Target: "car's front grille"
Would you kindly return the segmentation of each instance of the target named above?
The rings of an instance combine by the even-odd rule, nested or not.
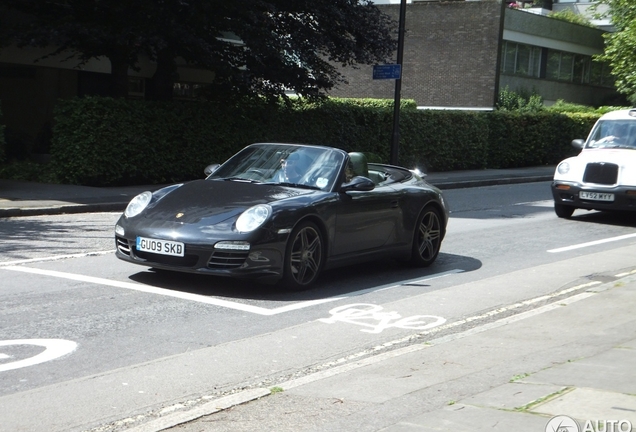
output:
[[[587,164],[583,179],[584,183],[591,183],[607,185],[613,185],[617,183],[618,173],[618,165],[610,163],[591,163]]]
[[[139,251],[135,250],[134,252],[136,256],[152,263],[162,264],[170,266],[181,267],[194,267],[198,260],[198,255],[186,255],[183,257],[162,255]]]
[[[130,256],[130,247],[128,241],[124,238],[117,236],[116,237],[116,246],[117,250],[123,254],[129,256]]]
[[[237,268],[243,265],[247,258],[250,251],[223,251],[215,250],[210,259],[208,263],[208,267],[215,269],[226,269]]]

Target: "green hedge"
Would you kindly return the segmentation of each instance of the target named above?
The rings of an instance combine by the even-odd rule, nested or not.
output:
[[[56,106],[51,152],[54,173],[62,182],[100,186],[149,183],[154,184],[182,181],[202,177],[202,169],[210,163],[223,161],[246,145],[256,142],[288,142],[329,145],[349,151],[362,151],[376,154],[381,161],[389,162],[393,120],[393,101],[331,99],[321,104],[293,101],[289,104],[272,105],[256,102],[234,106],[223,106],[208,102],[153,102],[93,97],[61,101]],[[404,101],[401,106],[399,164],[434,171],[515,167],[553,164],[576,152],[570,145],[572,139],[585,137],[598,116],[594,114],[583,115],[546,113],[521,115],[509,112],[474,112],[417,110],[413,101]]]

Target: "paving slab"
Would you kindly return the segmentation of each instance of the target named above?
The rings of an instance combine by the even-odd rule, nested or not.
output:
[[[594,356],[570,362],[540,371],[524,379],[522,382],[594,388],[600,388],[612,391],[629,394],[636,394],[636,349],[630,348],[613,348]]]
[[[437,431],[470,432],[481,431],[504,432],[514,431],[519,432],[539,432],[544,431],[549,418],[534,414],[481,408],[460,404],[455,404],[442,409],[403,420],[396,424],[380,430],[384,432]]]
[[[587,421],[628,420],[632,425],[636,425],[636,395],[630,395],[603,390],[588,388],[577,388],[573,390],[532,408],[533,412],[554,416],[567,413],[567,415],[576,419],[583,425]]]
[[[516,382],[502,385],[489,390],[461,400],[461,404],[487,408],[512,410],[521,408],[554,394],[564,391],[568,387],[554,385],[538,384],[528,384]]]

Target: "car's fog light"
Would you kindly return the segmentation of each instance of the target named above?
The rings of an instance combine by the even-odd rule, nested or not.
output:
[[[214,247],[215,249],[228,250],[239,250],[246,251],[250,250],[250,245],[248,242],[234,241],[223,241],[215,244]]]
[[[562,163],[558,165],[557,172],[558,170],[559,174],[566,174],[569,172],[570,168],[570,167],[569,163],[565,162]]]
[[[115,229],[115,233],[118,235],[123,236],[125,235],[125,231],[124,228],[118,225],[116,225]]]

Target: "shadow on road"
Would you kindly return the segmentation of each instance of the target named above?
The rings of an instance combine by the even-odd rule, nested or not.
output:
[[[440,253],[435,264],[427,268],[412,268],[403,263],[392,261],[377,261],[330,270],[325,272],[313,287],[303,291],[289,291],[277,285],[270,285],[248,280],[238,280],[214,276],[175,272],[151,269],[130,275],[130,280],[155,287],[201,295],[236,299],[278,301],[306,301],[346,295],[363,290],[401,284],[408,285],[419,280],[423,280],[445,272],[454,271],[468,272],[481,268],[481,261],[472,258],[456,255]],[[424,288],[430,286],[424,281],[416,284]]]

